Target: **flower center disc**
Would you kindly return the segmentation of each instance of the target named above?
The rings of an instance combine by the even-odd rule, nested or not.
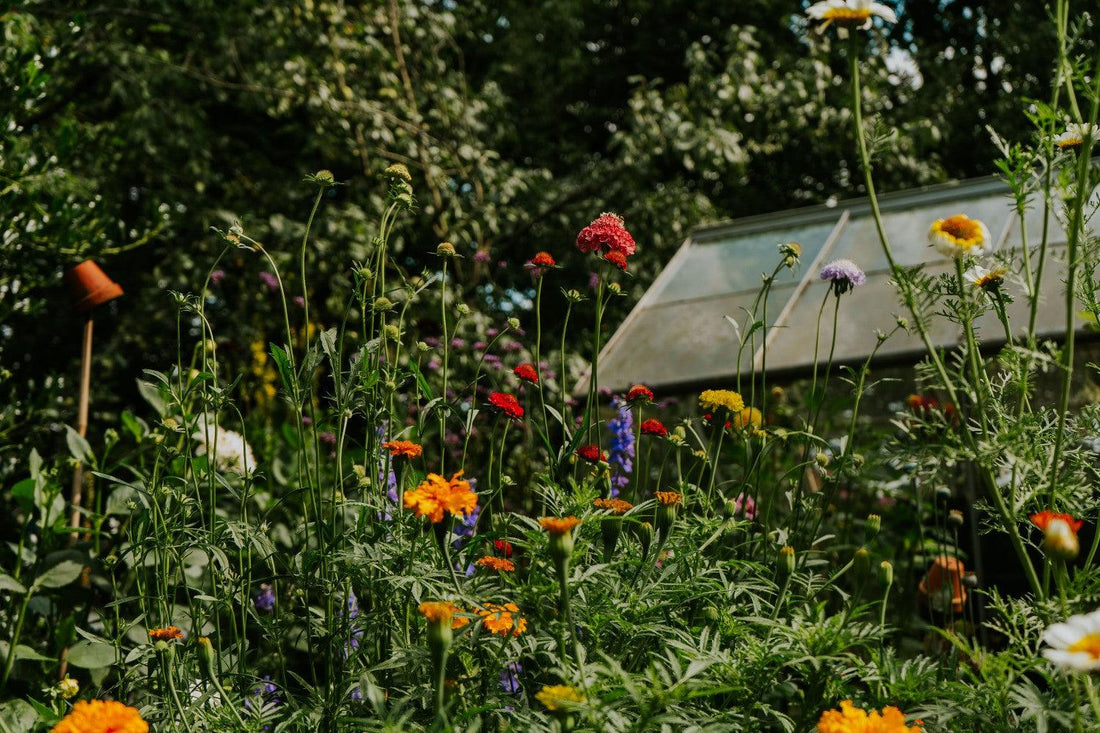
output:
[[[1093,659],[1100,659],[1100,634],[1087,634],[1069,647],[1067,651],[1078,653],[1082,652],[1087,654]]]
[[[823,16],[824,18],[841,24],[848,23],[862,23],[868,20],[871,15],[870,9],[831,8],[826,10]]]
[[[969,247],[982,243],[982,234],[979,222],[960,215],[956,215],[944,220],[939,228],[941,232],[951,237],[958,246]]]

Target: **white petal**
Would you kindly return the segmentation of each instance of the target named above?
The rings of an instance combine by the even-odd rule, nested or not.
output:
[[[890,8],[880,3],[871,3],[870,8],[873,14],[877,15],[890,23],[897,23],[897,17],[894,11]]]

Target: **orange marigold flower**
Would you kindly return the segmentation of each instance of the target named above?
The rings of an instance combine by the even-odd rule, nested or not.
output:
[[[515,603],[509,602],[502,605],[487,603],[485,609],[475,609],[481,618],[483,624],[491,633],[503,636],[507,636],[510,632],[512,636],[518,636],[527,630],[527,620],[518,616],[519,608]]]
[[[138,710],[116,701],[91,700],[93,701],[79,701],[74,705],[73,710],[52,728],[51,733],[148,733],[150,726],[142,719]]]
[[[539,380],[537,370],[533,364],[528,363],[524,363],[515,367],[513,370],[514,375],[523,381],[533,384],[537,384]]]
[[[492,392],[488,399],[489,404],[511,419],[518,420],[524,416],[524,410],[514,395],[498,392]]]
[[[627,402],[634,402],[638,401],[651,402],[654,400],[654,393],[647,386],[640,384],[636,384],[631,386],[626,395]]]
[[[449,623],[452,629],[458,629],[470,623],[468,618],[456,615],[463,610],[452,602],[423,602],[418,608],[419,612],[431,623],[444,625]]]
[[[598,446],[594,444],[588,444],[576,450],[576,454],[583,459],[592,463],[597,463],[606,459],[606,452],[600,450]]]
[[[640,429],[642,434],[653,435],[660,437],[664,437],[668,434],[668,430],[657,418],[648,418],[641,424]]]
[[[546,517],[540,519],[540,525],[552,535],[564,535],[572,531],[575,527],[581,523],[581,519],[571,516],[562,518]]]
[[[151,629],[148,633],[150,638],[155,641],[167,641],[183,638],[183,633],[178,627],[174,626]]]
[[[401,440],[384,442],[381,447],[385,450],[389,451],[392,457],[405,457],[411,459],[422,456],[422,446],[409,441]]]
[[[632,509],[633,505],[629,502],[616,498],[596,498],[593,503],[593,507],[610,511],[615,514],[621,515]]]
[[[839,710],[831,710],[823,712],[817,727],[818,733],[921,733],[922,729],[919,721],[912,727],[907,726],[904,714],[897,707],[889,706],[882,709],[881,714],[873,710],[869,713],[852,705],[851,701],[842,701]]]
[[[514,564],[509,560],[486,555],[480,558],[475,563],[475,565],[491,569],[500,572],[511,572],[515,570]]]
[[[682,495],[678,493],[669,491],[656,491],[656,497],[659,503],[664,506],[670,506],[677,505],[682,503]]]
[[[732,426],[740,430],[747,429],[756,429],[760,428],[763,422],[762,412],[757,408],[753,407],[746,407],[739,413],[734,415],[732,422]]]
[[[463,472],[459,471],[448,480],[437,474],[429,473],[427,478],[415,490],[404,492],[404,507],[413,510],[419,517],[428,517],[433,524],[442,521],[444,510],[457,517],[463,517],[472,512],[477,504],[477,496],[470,488],[470,483],[459,478]]]
[[[556,262],[551,254],[545,251],[539,251],[530,261],[530,265],[541,267],[551,267],[556,266]]]

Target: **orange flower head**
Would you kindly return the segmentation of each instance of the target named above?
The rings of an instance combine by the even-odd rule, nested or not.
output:
[[[627,501],[616,498],[598,498],[593,502],[593,506],[599,509],[607,510],[617,515],[621,515],[632,509],[633,505]]]
[[[404,457],[410,459],[416,458],[422,456],[422,446],[412,442],[403,440],[384,442],[381,447],[389,452],[392,457]]]
[[[546,517],[539,520],[541,527],[554,536],[561,536],[570,533],[575,527],[581,523],[581,519],[571,516],[562,518]]]
[[[823,713],[817,725],[817,733],[921,733],[923,729],[919,721],[912,727],[907,726],[904,714],[896,707],[890,706],[883,708],[881,713],[873,710],[869,712],[853,706],[851,701],[842,701],[839,710],[828,710]]]
[[[591,463],[596,463],[607,460],[607,453],[603,451],[595,444],[589,444],[581,447],[575,451],[576,455]]]
[[[419,612],[432,624],[445,625],[449,624],[452,629],[458,629],[469,623],[469,618],[455,615],[463,610],[451,602],[424,602],[418,608]]]
[[[165,627],[152,629],[148,632],[150,638],[154,641],[167,641],[179,639],[183,638],[183,632],[176,626]]]
[[[626,395],[627,402],[652,402],[654,399],[654,393],[646,386],[642,384],[636,384],[630,387]]]
[[[492,392],[489,396],[488,401],[491,406],[503,414],[512,419],[517,421],[524,416],[524,410],[514,395],[506,393],[496,392]]]
[[[682,495],[678,493],[669,491],[656,491],[656,497],[659,504],[663,506],[674,506],[682,503]]]
[[[1077,520],[1069,514],[1052,512],[1047,509],[1029,516],[1030,521],[1041,530],[1046,532],[1048,529],[1052,520],[1062,520],[1072,529],[1074,533],[1078,532],[1083,525],[1083,521]]]
[[[1044,532],[1043,549],[1049,556],[1063,560],[1074,560],[1079,553],[1080,546],[1077,534],[1084,522],[1075,519],[1070,515],[1043,511],[1030,516],[1031,521]]]
[[[72,711],[52,728],[51,733],[149,733],[149,725],[142,719],[138,710],[116,701],[103,701],[99,700],[85,701],[81,700],[74,705]]]
[[[530,363],[524,363],[517,366],[513,369],[513,374],[522,381],[532,384],[538,384],[538,373],[534,365]]]
[[[485,556],[478,559],[475,563],[475,565],[500,572],[511,572],[515,570],[515,566],[513,562],[507,559],[502,558],[498,558],[494,556]]]
[[[403,502],[406,509],[412,510],[420,517],[428,517],[433,524],[442,522],[444,510],[454,516],[463,517],[472,512],[477,505],[477,496],[470,488],[469,482],[459,479],[463,471],[459,471],[448,480],[437,474],[429,473],[427,478],[416,489],[405,493]]]
[[[668,433],[668,429],[657,418],[649,418],[642,422],[640,429],[642,434],[649,435],[653,435],[659,437],[665,437]]]
[[[530,264],[539,267],[552,267],[556,266],[556,262],[551,254],[545,251],[540,251],[531,259]]]
[[[503,636],[511,635],[518,636],[527,630],[527,620],[518,616],[519,608],[515,603],[509,602],[502,605],[487,603],[485,609],[475,609],[481,618],[483,624],[491,633]]]
[[[739,413],[734,415],[732,422],[732,426],[738,430],[751,429],[759,429],[763,422],[763,417],[761,412],[758,408],[752,407],[746,407]]]

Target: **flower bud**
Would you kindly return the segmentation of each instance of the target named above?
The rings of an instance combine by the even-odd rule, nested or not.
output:
[[[608,564],[612,559],[617,542],[621,533],[622,523],[622,519],[616,516],[611,516],[603,519],[601,523],[601,532],[603,544],[603,561]]]
[[[780,549],[778,555],[777,570],[781,577],[789,576],[795,570],[795,551],[793,547],[789,546],[785,546]]]
[[[935,496],[938,501],[945,503],[952,498],[952,492],[950,488],[945,486],[936,487]]]
[[[512,317],[507,319],[507,323],[508,327],[512,330],[519,330],[520,326],[520,322],[518,318]]]
[[[1065,519],[1056,518],[1050,520],[1045,530],[1042,545],[1045,552],[1050,556],[1057,559],[1068,561],[1075,559],[1079,553],[1079,542],[1077,533]]]
[[[877,514],[870,514],[867,518],[866,527],[867,541],[869,541],[877,536],[881,528],[881,516]]]
[[[67,700],[76,696],[79,692],[79,685],[78,681],[67,675],[57,685],[57,692],[62,698]]]
[[[384,173],[386,177],[392,181],[402,181],[407,184],[411,184],[412,180],[409,170],[404,164],[399,163],[395,163],[386,168]]]
[[[380,296],[373,302],[373,308],[375,311],[384,312],[392,310],[394,305],[390,299],[384,296]]]
[[[962,579],[963,584],[970,588],[978,588],[978,578],[975,573],[971,572],[964,575]]]
[[[470,314],[470,309],[468,305],[464,303],[461,303],[456,306],[456,311],[461,318]]]
[[[947,519],[948,524],[956,528],[962,527],[965,521],[963,514],[959,509],[952,509],[949,513]]]
[[[365,266],[361,266],[356,271],[359,277],[365,280],[369,280],[373,277],[373,273],[371,269]]]
[[[871,559],[869,551],[864,547],[860,547],[854,554],[853,561],[856,572],[862,576],[869,572],[871,568]]]
[[[384,331],[385,335],[389,340],[398,341],[401,335],[400,328],[395,324],[390,323],[385,326]]]
[[[563,292],[567,300],[572,303],[579,303],[585,299],[583,295],[579,290],[575,289],[571,289]]]
[[[558,534],[555,533],[550,535],[549,548],[549,554],[556,564],[566,563],[571,558],[574,548],[573,532],[569,531]]]
[[[877,574],[879,583],[885,586],[890,586],[893,582],[893,565],[888,561],[885,560],[880,563]]]
[[[451,242],[442,242],[437,246],[436,253],[438,256],[446,258],[453,258],[456,254],[456,248]]]
[[[416,348],[419,352],[424,353],[428,352],[430,350],[430,346],[426,342],[422,341],[418,341],[416,344]]]
[[[336,184],[334,175],[330,170],[322,169],[314,174],[311,178],[311,181],[322,187],[330,187]]]
[[[641,547],[643,560],[647,557],[653,540],[654,532],[653,525],[648,522],[643,522],[637,526],[637,534]]]

